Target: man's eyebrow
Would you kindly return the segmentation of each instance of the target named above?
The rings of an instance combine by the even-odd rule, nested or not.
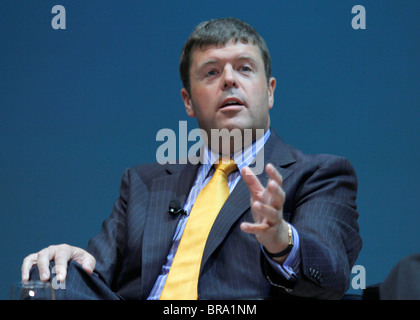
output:
[[[242,55],[238,56],[235,60],[239,61],[240,60],[246,60],[250,62],[255,65],[257,64],[257,60],[253,57],[249,55]]]
[[[200,69],[208,65],[214,64],[218,63],[218,60],[214,59],[209,59],[211,60],[207,60],[200,64],[199,69]]]
[[[240,55],[234,59],[235,61],[246,60],[250,62],[255,65],[256,63],[257,65],[257,60],[251,56],[249,55]],[[199,69],[200,69],[208,65],[215,64],[219,62],[221,60],[215,59],[209,59],[200,64]]]

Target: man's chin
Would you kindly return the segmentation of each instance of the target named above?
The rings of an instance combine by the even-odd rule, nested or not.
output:
[[[223,128],[217,128],[206,130],[207,136],[205,141],[211,149],[222,154],[231,154],[246,148],[250,146],[253,142],[262,137],[266,131],[266,129],[251,129],[245,126],[231,125],[227,125]]]

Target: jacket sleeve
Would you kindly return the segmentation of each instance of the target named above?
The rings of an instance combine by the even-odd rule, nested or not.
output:
[[[96,262],[95,272],[111,289],[122,262],[122,258],[126,243],[125,234],[126,236],[126,211],[129,198],[129,189],[130,179],[129,170],[127,169],[123,175],[120,188],[120,195],[114,204],[114,206],[111,214],[103,223],[100,232],[95,236],[89,240],[87,251],[95,257]]]
[[[301,260],[298,282],[288,291],[296,296],[326,299],[340,299],[349,288],[351,269],[357,258],[362,246],[357,220],[358,214],[356,206],[357,180],[355,172],[349,161],[344,158],[332,156],[323,156],[300,170],[297,188],[293,194],[286,194],[286,198],[292,196],[292,211],[290,215],[290,222],[296,229],[299,235]],[[289,285],[277,277],[274,273],[266,271],[274,282],[278,281],[282,287]]]

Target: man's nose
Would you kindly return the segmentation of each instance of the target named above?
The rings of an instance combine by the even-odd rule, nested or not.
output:
[[[222,90],[231,89],[229,88],[236,87],[237,89],[238,85],[238,84],[234,70],[231,66],[225,66],[223,73]]]

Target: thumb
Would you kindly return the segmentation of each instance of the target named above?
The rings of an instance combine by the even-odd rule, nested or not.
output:
[[[75,248],[74,254],[73,256],[73,260],[80,264],[83,268],[84,270],[90,274],[92,274],[94,270],[96,265],[96,261],[94,257],[91,254],[84,250],[79,248]]]
[[[92,256],[93,261],[92,262],[89,258],[89,260],[82,263],[82,266],[85,270],[87,272],[90,274],[92,274],[95,268],[96,262],[94,258]]]

